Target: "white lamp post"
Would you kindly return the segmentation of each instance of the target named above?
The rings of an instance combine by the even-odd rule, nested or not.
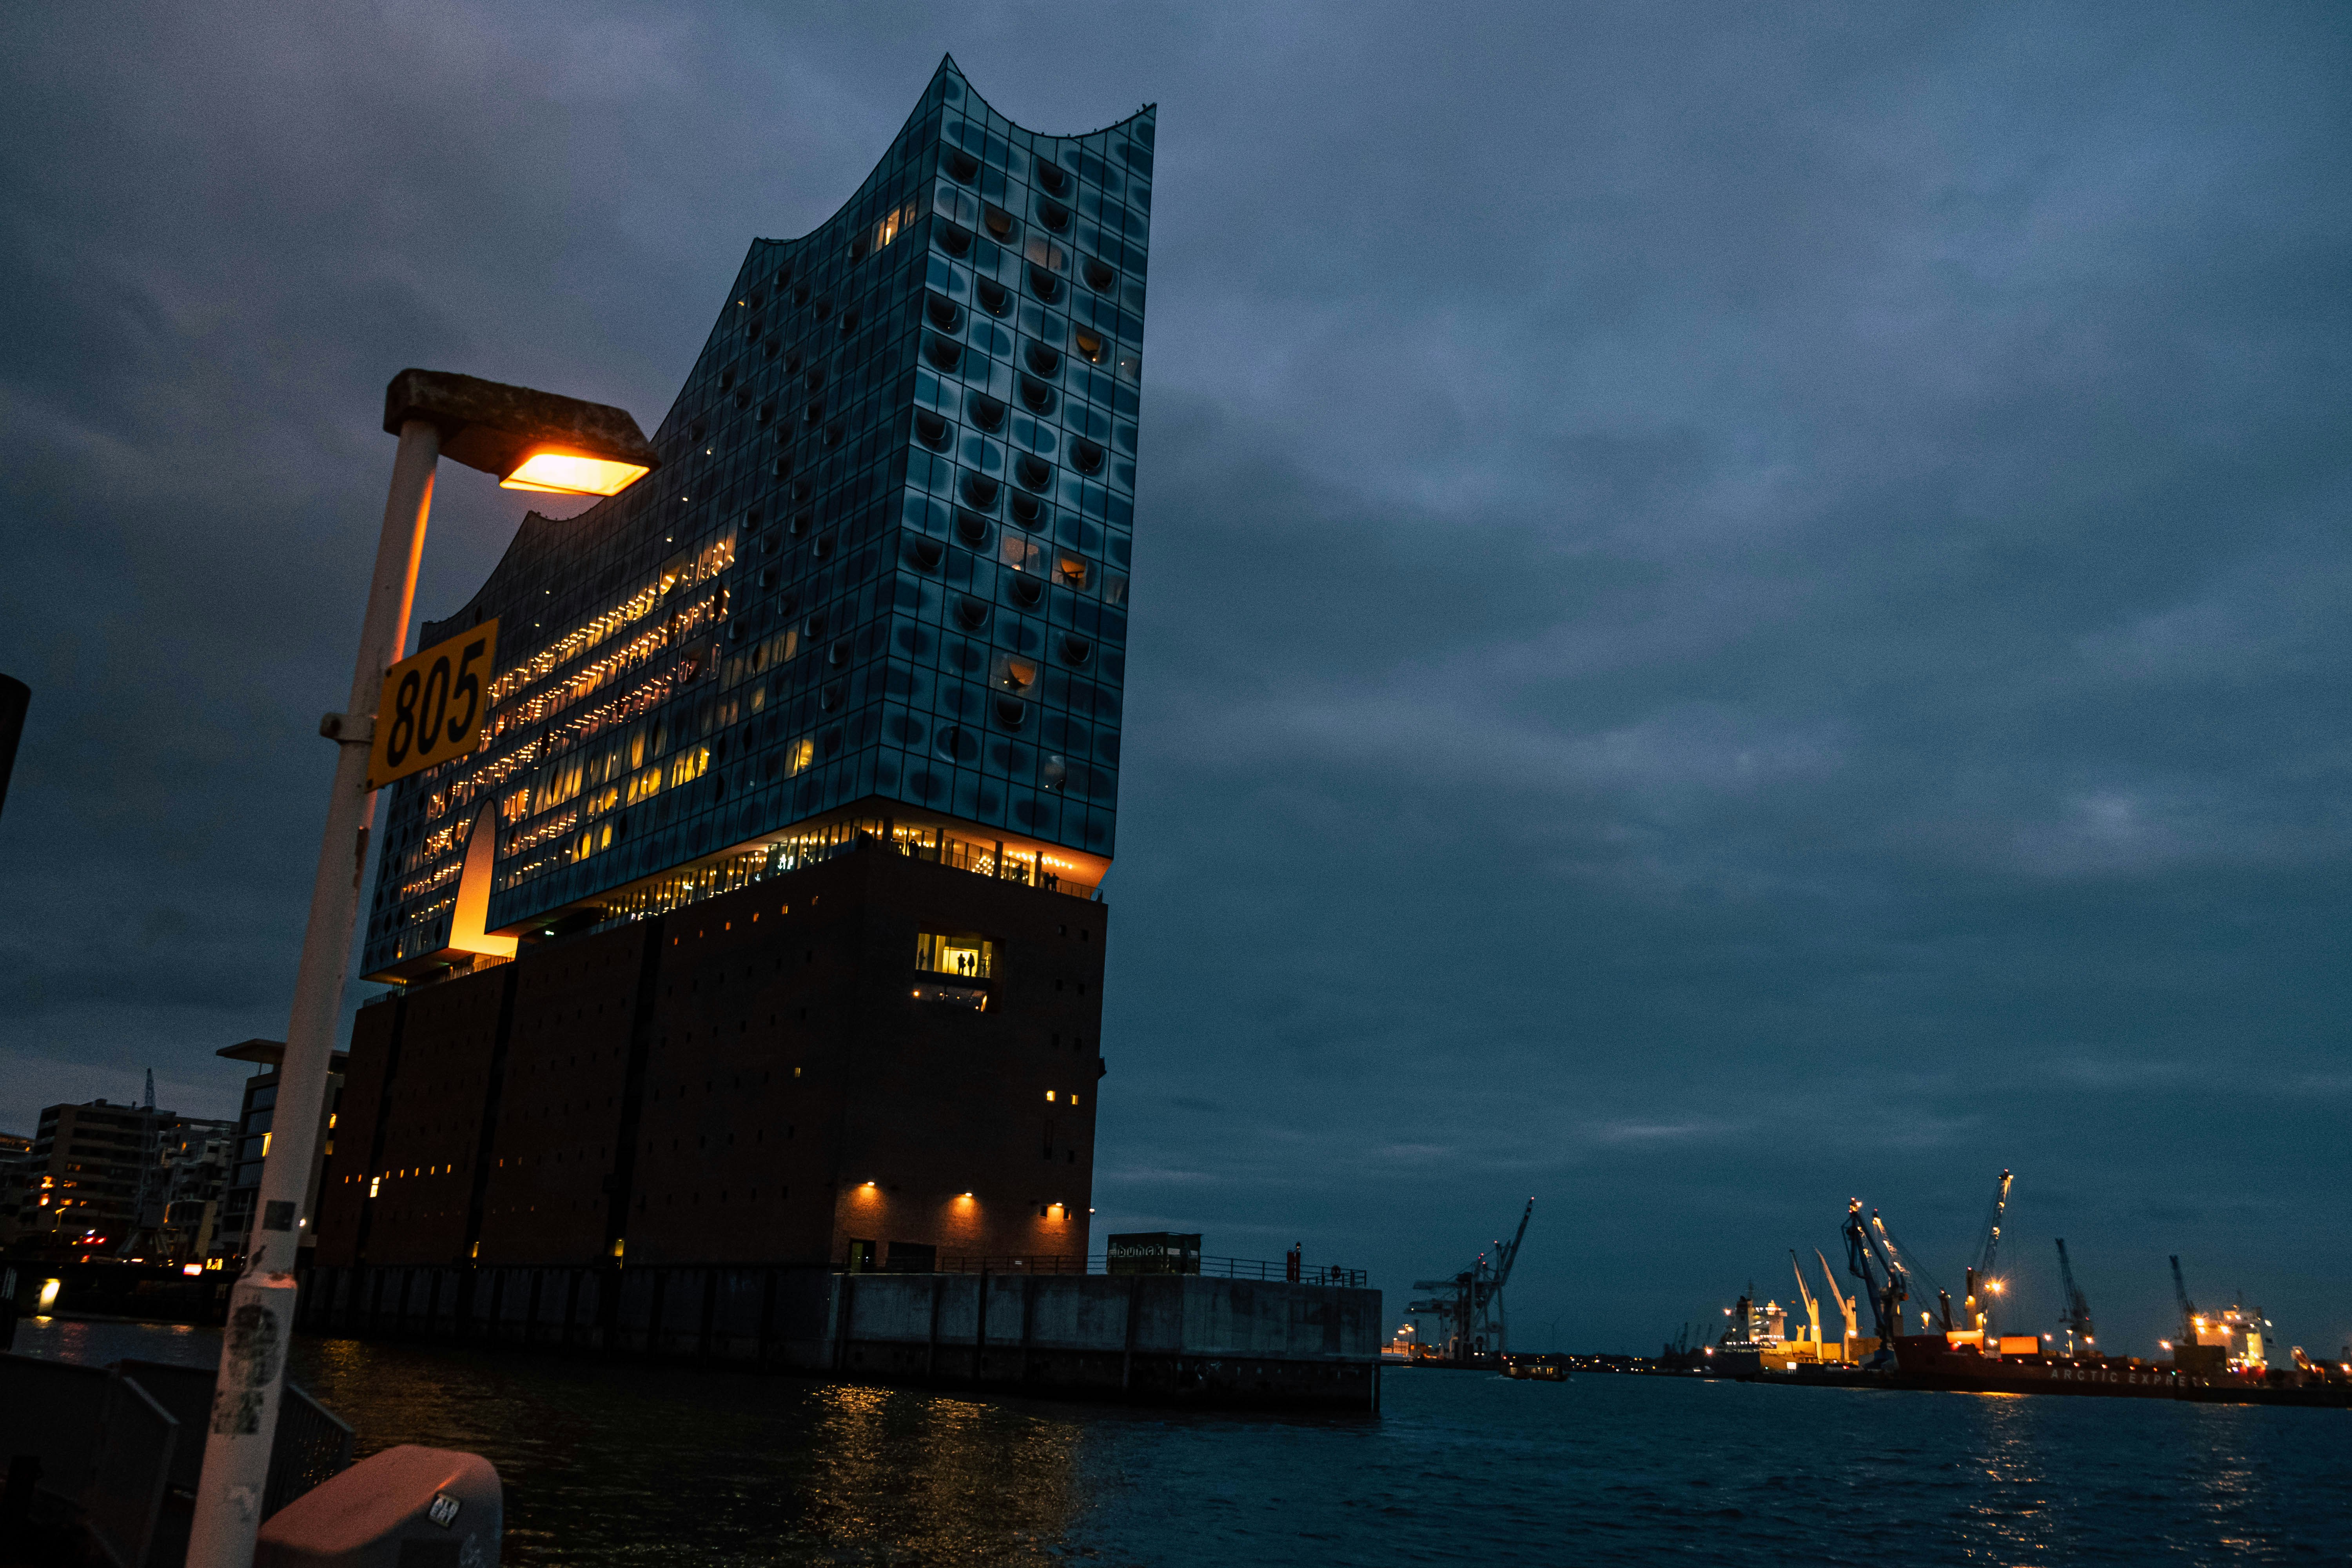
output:
[[[384,429],[400,437],[347,709],[324,717],[320,729],[339,749],[248,1253],[232,1295],[187,1555],[188,1568],[250,1568],[261,1516],[297,1297],[296,1249],[310,1216],[302,1213],[320,1124],[375,801],[368,767],[381,683],[404,645],[438,458],[496,473],[508,487],[583,496],[616,494],[659,463],[634,419],[624,410],[470,377],[412,369],[396,375],[387,389]]]

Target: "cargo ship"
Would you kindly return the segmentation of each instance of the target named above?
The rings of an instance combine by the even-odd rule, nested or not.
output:
[[[2154,1398],[2205,1403],[2352,1408],[2352,1378],[2331,1376],[2322,1368],[2270,1369],[2260,1373],[2198,1372],[2166,1362],[2097,1355],[1986,1354],[1972,1345],[1952,1345],[1942,1333],[1896,1337],[1891,1365],[1798,1364],[1753,1372],[1729,1372],[1736,1379],[1778,1384],[1994,1394]]]
[[[1845,1295],[1824,1254],[1814,1253],[1846,1331],[1843,1342],[1823,1342],[1820,1304],[1793,1250],[1790,1257],[1810,1323],[1791,1328],[1777,1302],[1755,1303],[1753,1286],[1727,1314],[1730,1321],[1716,1344],[1693,1348],[1685,1336],[1666,1347],[1660,1367],[1748,1381],[1834,1386],[2153,1399],[2352,1408],[2352,1357],[2337,1364],[2314,1363],[2295,1346],[2289,1365],[2272,1367],[2264,1346],[2270,1321],[2238,1302],[2218,1312],[2200,1312],[2189,1300],[2177,1257],[2171,1260],[2180,1319],[2179,1340],[2162,1342],[2167,1360],[2112,1356],[2098,1352],[2088,1302],[2076,1284],[2063,1239],[2055,1242],[2065,1306],[2063,1352],[2042,1335],[2000,1333],[1991,1309],[2007,1286],[1993,1271],[2012,1173],[2003,1170],[1998,1180],[1986,1233],[1959,1301],[1937,1289],[1943,1331],[1933,1331],[1930,1313],[1918,1310],[1921,1333],[1900,1333],[1917,1270],[1877,1215],[1851,1201],[1844,1230],[1855,1294]],[[1860,1334],[1860,1310],[1866,1302],[1879,1333]]]

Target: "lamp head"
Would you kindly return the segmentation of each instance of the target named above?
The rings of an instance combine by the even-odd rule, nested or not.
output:
[[[658,466],[660,459],[626,410],[457,374],[411,368],[401,373],[387,386],[384,428],[396,435],[409,419],[427,419],[440,428],[442,457],[498,476],[505,488],[568,495],[607,496],[618,493]]]

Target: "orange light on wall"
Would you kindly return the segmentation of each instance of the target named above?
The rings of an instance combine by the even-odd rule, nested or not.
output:
[[[614,496],[651,470],[646,466],[590,456],[574,450],[544,446],[530,448],[520,463],[500,480],[501,487],[535,492],[590,496]]]

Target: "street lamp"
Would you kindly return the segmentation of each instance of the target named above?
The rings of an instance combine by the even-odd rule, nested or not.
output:
[[[248,1257],[232,1294],[186,1560],[189,1568],[248,1568],[253,1560],[297,1297],[295,1268],[309,1177],[320,1123],[375,801],[368,766],[382,682],[405,642],[438,458],[495,474],[510,488],[576,495],[614,495],[659,464],[633,416],[617,408],[458,374],[410,368],[387,386],[384,429],[399,437],[347,710],[323,718],[320,733],[338,742],[338,756],[279,1076],[275,1128],[265,1157]]]

